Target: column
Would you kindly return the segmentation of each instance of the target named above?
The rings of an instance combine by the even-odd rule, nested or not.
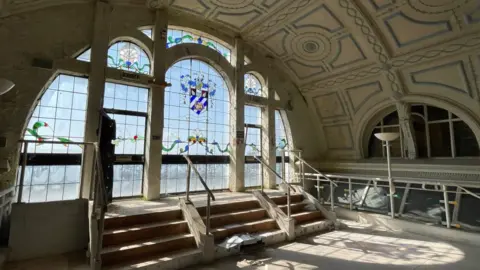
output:
[[[416,159],[417,155],[415,136],[413,126],[411,119],[411,106],[407,103],[398,101],[396,104],[397,111],[399,118],[399,124],[403,137],[404,147],[406,147],[408,159]]]
[[[105,72],[107,64],[107,58],[109,43],[109,31],[110,15],[112,10],[110,4],[98,0],[95,5],[93,29],[93,34],[91,46],[90,73],[89,75],[87,109],[85,132],[84,140],[87,142],[98,142],[98,137],[97,130],[99,127],[100,111],[103,106],[103,100],[105,85]],[[94,153],[92,147],[88,147],[89,151],[85,151],[85,164],[83,164],[86,174],[81,176],[83,182],[82,195],[83,198],[88,198],[92,179],[93,163]]]
[[[272,169],[276,169],[276,149],[275,120],[274,91],[272,87],[270,87],[270,80],[271,76],[269,74],[265,80],[266,83],[263,90],[267,98],[267,106],[262,109],[262,157]],[[263,173],[265,188],[273,189],[276,185],[276,175],[271,172],[268,168],[263,168]]]
[[[151,87],[149,101],[149,105],[148,114],[149,112],[146,145],[144,176],[143,195],[145,199],[150,200],[159,198],[160,194],[160,190],[162,155],[162,145],[164,118],[164,104],[165,76],[166,71],[165,60],[167,51],[166,44],[166,35],[168,27],[168,11],[165,9],[160,9],[156,11],[155,24],[153,28],[154,45],[153,58],[153,69],[154,83]]]
[[[230,110],[231,118],[230,125],[231,129],[230,132],[232,151],[230,158],[230,172],[229,189],[234,192],[239,192],[244,190],[245,150],[244,106],[245,102],[244,83],[244,73],[243,69],[244,63],[244,56],[243,41],[238,36],[235,40],[234,58],[235,56],[235,72],[234,81],[232,82],[234,93],[232,96]]]

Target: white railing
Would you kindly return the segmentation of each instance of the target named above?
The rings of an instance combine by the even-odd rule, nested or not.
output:
[[[215,201],[215,198],[212,192],[209,188],[207,184],[199,172],[196,167],[188,156],[189,155],[183,155],[183,156],[187,161],[188,164],[186,184],[186,201],[190,201],[189,195],[190,191],[191,173],[191,169],[194,169],[193,170],[198,177],[201,183],[204,187],[207,192],[207,196],[206,217],[206,235],[209,235],[210,230],[211,208],[211,200]]]
[[[470,191],[464,186],[452,183],[445,183],[445,181],[419,178],[393,178],[393,190],[400,189],[405,189],[399,209],[398,213],[393,213],[396,209],[390,209],[392,216],[403,216],[409,192],[412,190],[420,190],[434,192],[441,192],[443,195],[443,200],[439,202],[444,204],[446,220],[444,224],[447,228],[451,228],[452,225],[456,227],[468,227],[476,230],[480,229],[473,226],[459,222],[458,219],[460,204],[460,195],[465,194],[480,199],[480,195]],[[303,177],[309,181],[316,181],[317,195],[320,200],[321,182],[326,182],[338,184],[348,184],[348,188],[343,190],[349,192],[349,208],[353,211],[353,192],[352,185],[365,185],[365,189],[362,195],[361,199],[356,208],[363,211],[363,206],[370,186],[379,187],[391,188],[388,178],[373,176],[345,175],[337,174],[326,174],[322,176],[317,173],[305,173]],[[330,185],[330,197],[328,200],[333,209],[335,201],[333,193],[334,186]],[[472,183],[467,187],[472,188],[476,188],[480,187],[480,183]],[[448,197],[448,193],[456,195],[454,201],[449,201]],[[453,214],[450,213],[450,205],[454,205]],[[422,188],[412,187],[412,184],[419,184]],[[406,186],[395,186],[395,183],[402,183]],[[455,191],[447,189],[449,187],[456,187]],[[428,186],[433,186],[433,188],[428,188]],[[390,196],[390,200],[395,199]],[[360,180],[365,182],[357,182]]]

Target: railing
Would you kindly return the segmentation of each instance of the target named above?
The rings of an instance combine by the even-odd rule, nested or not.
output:
[[[107,196],[106,186],[104,182],[104,177],[103,170],[98,143],[94,143],[94,172],[91,173],[95,176],[91,179],[94,181],[91,185],[90,200],[93,200],[90,216],[90,244],[89,248],[90,254],[90,263],[91,269],[97,270],[101,269],[101,254],[104,226],[105,214],[107,210],[108,201]]]
[[[300,176],[296,179],[300,179],[299,183],[300,181],[305,189],[305,184],[306,176],[309,175],[314,175],[319,179],[322,177],[327,181],[330,183],[330,192],[331,192],[330,196],[333,197],[333,191],[334,187],[337,187],[337,184],[333,181],[326,175],[319,171],[301,157],[301,150],[283,150],[282,153],[282,162],[283,172],[285,169],[285,153],[290,153],[296,159],[300,162],[299,167],[299,173],[295,173],[295,176]],[[305,165],[315,172],[316,173],[305,173]],[[317,182],[317,196],[319,196],[319,189],[318,191],[319,182]],[[331,206],[331,211],[334,211],[334,203],[332,203]]]
[[[187,155],[183,155],[183,156],[187,161],[188,165],[187,172],[187,177],[186,182],[187,180],[186,189],[186,201],[190,201],[189,195],[190,191],[191,173],[191,168],[195,172],[199,179],[201,183],[204,187],[207,192],[207,196],[206,217],[206,235],[209,235],[210,229],[210,220],[211,216],[210,212],[211,208],[211,203],[210,199],[214,200],[215,202],[215,198],[212,192],[209,188],[208,186],[201,175],[198,171],[196,167],[191,160]]]
[[[252,156],[269,170],[274,173],[277,177],[281,179],[281,180],[287,187],[287,215],[289,219],[291,216],[291,212],[290,191],[294,189],[293,188],[290,183],[289,183],[281,176],[277,173],[275,169],[274,169],[265,162],[262,158],[256,156]],[[264,188],[264,183],[263,178],[262,176],[262,182],[261,187],[262,193]]]
[[[400,189],[405,189],[398,213],[394,213],[396,209],[390,209],[393,218],[396,216],[403,216],[409,192],[412,190],[420,190],[434,192],[441,192],[443,195],[443,200],[439,202],[444,204],[446,223],[441,223],[450,229],[452,225],[459,228],[461,226],[476,230],[479,230],[480,228],[459,222],[458,218],[460,203],[460,195],[465,194],[480,199],[480,195],[475,193],[460,185],[451,183],[446,184],[438,180],[415,178],[394,178],[394,183],[402,183],[406,186],[397,186],[393,185],[393,190]],[[357,209],[362,210],[369,189],[372,184],[375,188],[380,187],[391,188],[388,178],[372,176],[343,175],[337,174],[325,174],[325,178],[320,178],[318,173],[305,173],[305,180],[317,181],[317,194],[319,200],[321,187],[320,182],[324,182],[348,184],[348,188],[343,189],[349,193],[349,208],[353,211],[353,192],[352,185],[365,185],[366,187],[358,204]],[[333,186],[330,186],[330,205],[334,206]],[[456,195],[454,201],[449,201],[448,197],[448,193]],[[454,205],[453,214],[453,218],[450,212],[450,205]],[[480,184],[471,183],[471,187],[478,188]],[[420,184],[421,188],[412,187],[411,184]],[[448,190],[447,186],[456,188],[456,191]],[[355,180],[366,181],[368,182],[354,182]],[[432,186],[435,188],[427,188],[427,186]],[[383,182],[388,184],[378,184]],[[392,195],[389,200],[393,200]],[[333,178],[337,180],[330,180]]]

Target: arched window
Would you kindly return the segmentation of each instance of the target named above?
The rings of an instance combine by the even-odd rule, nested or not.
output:
[[[110,67],[137,73],[146,74],[150,74],[151,70],[151,65],[150,60],[144,50],[137,45],[131,42],[125,41],[117,42],[110,47],[108,51],[108,55],[107,66]],[[86,62],[90,62],[91,54],[91,49],[88,49],[75,58],[78,60]]]
[[[479,156],[480,152],[478,142],[474,134],[467,124],[454,114],[446,110],[440,108],[423,105],[412,105],[412,117],[415,134],[416,143],[419,157],[466,157]]]
[[[196,31],[190,31],[185,29],[179,28],[168,28],[167,35],[167,48],[170,48],[176,45],[186,43],[194,43],[198,44],[214,49],[227,59],[227,61],[231,62],[231,50],[226,47],[225,45],[221,44],[219,40],[215,40],[212,38],[208,37],[203,33]]]
[[[137,45],[131,42],[121,41],[114,44],[109,48],[108,53],[108,58],[107,63],[109,67],[125,70],[137,73],[150,74],[150,70],[151,66],[150,61],[147,55],[144,50]]]
[[[263,96],[262,85],[259,80],[256,76],[250,73],[246,73],[244,77],[245,92],[247,95],[262,96]]]
[[[30,142],[27,154],[28,161],[25,173],[22,202],[38,202],[77,199],[79,194],[79,190],[82,147],[78,145],[48,144],[47,141],[66,142],[83,142],[84,136],[88,88],[88,79],[69,75],[60,74],[50,84],[38,103],[28,124],[24,139],[37,141],[36,145]]]
[[[411,106],[411,118],[417,151],[417,157],[422,158],[449,157],[465,157],[480,156],[479,144],[472,130],[459,117],[448,111],[440,108],[421,104],[416,104]],[[374,137],[373,133],[382,132],[400,132],[400,139],[393,142],[391,151],[393,156],[400,157],[404,152],[402,132],[400,130],[397,113],[393,112],[384,118],[374,129],[370,137],[369,146],[369,157],[386,157],[385,150],[380,141]]]
[[[188,154],[195,163],[211,189],[228,189],[228,168],[230,147],[229,140],[229,92],[224,79],[215,68],[200,60],[189,59],[180,61],[170,67],[166,74],[167,80],[173,85],[165,90],[165,99],[162,162],[161,178],[167,181],[161,181],[161,193],[177,193],[186,191],[186,178],[187,164],[181,154]],[[194,174],[191,175],[195,179],[191,185],[191,190],[204,190]]]

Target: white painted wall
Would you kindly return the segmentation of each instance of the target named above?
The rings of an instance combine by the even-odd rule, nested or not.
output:
[[[12,208],[10,234],[9,244],[10,252],[8,256],[9,261],[28,259],[51,255],[55,255],[69,252],[82,250],[86,248],[88,243],[88,200],[77,200],[56,202],[19,204],[13,204]]]

